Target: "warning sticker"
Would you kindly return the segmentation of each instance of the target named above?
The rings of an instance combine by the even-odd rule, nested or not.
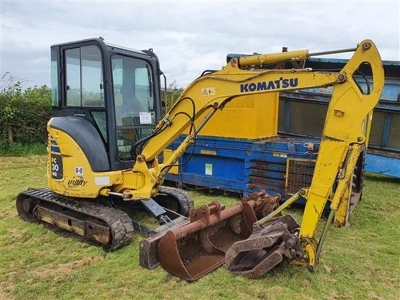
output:
[[[215,95],[216,92],[215,87],[206,87],[208,88],[203,88],[201,93],[203,97],[204,96],[210,96]]]

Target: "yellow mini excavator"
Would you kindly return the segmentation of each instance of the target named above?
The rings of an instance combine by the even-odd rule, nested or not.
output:
[[[335,214],[342,219],[347,219],[352,191],[352,183],[357,163],[366,151],[374,106],[378,103],[384,82],[382,63],[377,48],[371,40],[365,40],[352,49],[338,50],[334,52],[353,52],[352,58],[341,71],[317,71],[310,69],[263,69],[256,66],[290,61],[303,61],[314,55],[306,50],[232,58],[222,70],[205,72],[185,89],[173,107],[162,117],[160,70],[158,59],[152,50],[135,51],[107,44],[101,39],[90,39],[51,46],[52,64],[53,117],[48,123],[48,189],[29,189],[19,194],[16,203],[19,215],[24,219],[62,229],[91,242],[102,245],[108,250],[113,250],[130,243],[134,229],[151,236],[140,242],[140,265],[150,269],[160,264],[170,273],[190,281],[195,280],[225,263],[232,272],[256,279],[284,260],[289,260],[311,269],[316,265],[327,230]],[[245,197],[234,207],[226,208],[217,201],[195,209],[193,200],[182,190],[162,185],[164,176],[177,162],[189,146],[195,144],[197,134],[213,116],[224,113],[224,108],[232,101],[245,101],[246,96],[262,94],[324,86],[333,86],[332,98],[330,102],[311,185],[302,189],[282,204],[279,195],[270,196],[262,191]],[[141,222],[132,220],[131,210],[144,208],[155,216],[161,225],[155,229],[150,229]],[[281,211],[302,196],[306,201],[301,226],[289,215],[282,215]],[[370,67],[373,80],[365,91],[353,77],[361,65]],[[318,240],[315,235],[316,228],[328,202],[331,206],[326,228]],[[166,147],[182,133],[186,133],[186,137],[177,149],[163,157]]]

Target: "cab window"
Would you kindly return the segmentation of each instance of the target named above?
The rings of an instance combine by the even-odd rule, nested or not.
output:
[[[145,60],[121,55],[112,55],[112,67],[115,115],[117,128],[118,152],[119,158],[123,160],[127,159],[131,159],[129,152],[133,144],[142,137],[149,135],[155,124],[155,120],[153,80],[153,75],[151,67]]]
[[[65,50],[66,62],[66,102],[67,106],[101,107],[104,107],[103,71],[102,68],[102,59],[100,49],[94,45],[93,45],[76,48]]]

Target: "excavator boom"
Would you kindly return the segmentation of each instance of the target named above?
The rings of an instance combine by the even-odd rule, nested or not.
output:
[[[317,258],[325,237],[326,228],[318,243],[315,237],[315,231],[327,203],[330,202],[331,219],[338,210],[341,215],[338,220],[347,219],[351,195],[351,185],[356,162],[366,150],[373,109],[378,102],[383,88],[384,76],[379,52],[372,41],[364,40],[355,49],[352,57],[344,68],[338,72],[325,72],[308,69],[274,70],[258,69],[254,67],[263,64],[269,56],[274,63],[279,61],[279,55],[233,58],[222,70],[205,75],[194,81],[182,94],[175,105],[156,127],[161,133],[147,143],[132,171],[145,177],[144,171],[154,176],[151,187],[154,191],[167,170],[176,163],[178,159],[195,138],[197,134],[212,116],[222,110],[227,103],[242,95],[251,94],[274,93],[285,90],[293,90],[325,86],[333,86],[333,92],[327,114],[314,174],[310,187],[305,187],[272,213],[254,222],[253,233],[249,236],[236,241],[231,241],[229,247],[219,251],[225,252],[226,265],[232,272],[242,274],[251,278],[258,278],[285,259],[294,260],[299,264],[312,269],[317,263]],[[142,247],[141,257],[150,258],[147,250],[157,247],[158,251],[152,251],[159,257],[152,257],[153,267],[158,258],[166,270],[189,281],[195,280],[204,273],[197,268],[195,277],[190,272],[192,265],[184,263],[184,246],[187,236],[193,236],[192,226],[190,222],[172,230],[150,241],[155,245]],[[170,158],[162,164],[157,164],[156,155],[188,127],[190,127],[187,137]],[[307,199],[301,226],[290,216],[279,217],[280,212],[300,197]],[[370,65],[374,80],[366,92],[361,89],[354,76],[362,64]],[[221,218],[220,222],[209,224],[206,234],[204,228],[198,229],[197,235],[192,241],[205,234],[211,241],[210,228],[232,226]],[[291,57],[290,53],[282,53],[281,60],[304,58],[306,52],[295,51]],[[131,191],[134,199],[136,193],[142,193],[151,186],[145,184],[141,189]],[[144,162],[152,162],[154,168],[146,170]],[[205,270],[210,271],[210,266],[204,265]],[[175,258],[171,261],[172,252]]]
[[[132,185],[132,189],[126,192],[129,199],[138,199],[149,198],[157,192],[157,187],[163,180],[164,176],[171,167],[175,165],[184,152],[193,142],[197,134],[216,113],[220,113],[229,102],[244,95],[254,95],[268,93],[276,93],[287,90],[294,90],[343,84],[351,80],[345,72],[320,72],[309,69],[269,70],[256,69],[250,70],[241,68],[241,59],[235,57],[221,70],[204,75],[192,82],[183,92],[175,104],[162,120],[158,124],[153,134],[137,157],[136,162],[132,170],[135,178],[133,182],[143,182],[142,186]],[[157,157],[173,140],[190,127],[189,133],[186,138],[167,160],[160,165],[157,161]],[[255,60],[262,65],[265,60],[264,56],[256,56],[251,62]],[[291,56],[291,52],[281,53],[281,60],[287,60]],[[294,51],[292,58],[298,59],[298,51]],[[277,61],[278,54],[273,54],[273,61]],[[249,57],[245,57],[244,65],[247,66]]]

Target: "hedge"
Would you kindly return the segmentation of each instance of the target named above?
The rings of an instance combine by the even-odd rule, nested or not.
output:
[[[47,138],[46,125],[51,116],[51,91],[47,86],[28,88],[22,91],[20,82],[16,82],[6,87],[2,86],[0,94],[0,144],[5,145],[11,145],[15,143],[25,144],[36,143],[45,143]],[[4,80],[4,74],[2,78]]]
[[[6,148],[15,144],[20,144],[24,145],[38,143],[46,143],[47,137],[46,125],[51,116],[51,89],[45,85],[41,87],[35,87],[22,90],[20,81],[15,81],[9,73],[4,73],[0,79],[0,146],[6,146]],[[164,100],[167,100],[167,107],[170,108],[179,96],[183,89],[177,89],[174,82],[168,90],[167,95],[164,95]]]

